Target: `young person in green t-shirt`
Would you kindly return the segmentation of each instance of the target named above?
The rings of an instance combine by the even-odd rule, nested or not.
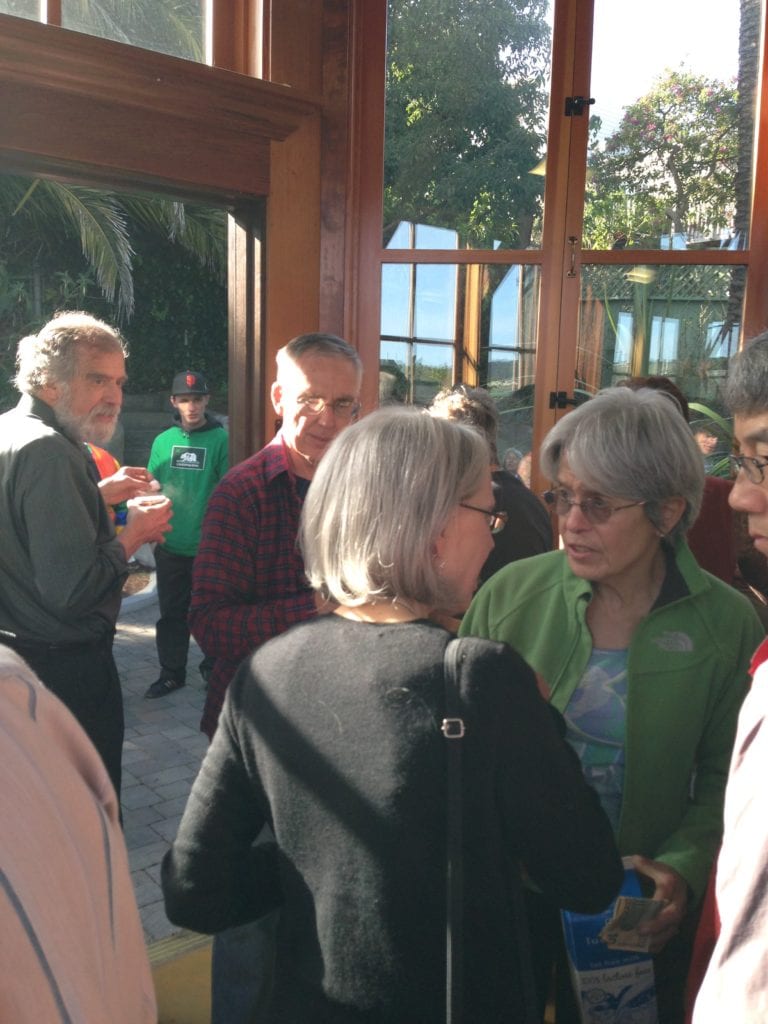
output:
[[[161,697],[185,685],[189,640],[187,617],[191,594],[193,560],[198,547],[202,522],[210,494],[228,468],[228,436],[221,423],[205,411],[210,397],[207,381],[201,373],[188,370],[174,376],[170,400],[175,410],[175,424],[154,439],[147,469],[162,485],[162,492],[173,499],[173,518],[164,542],[155,547],[156,574],[160,616],[156,624],[156,643],[160,665],[160,677],[146,690],[145,699]],[[205,679],[211,667],[205,659],[200,666]]]

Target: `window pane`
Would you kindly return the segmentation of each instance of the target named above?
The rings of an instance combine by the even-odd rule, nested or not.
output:
[[[427,406],[440,390],[451,385],[453,368],[453,347],[446,345],[434,345],[412,342],[394,342],[382,340],[380,360],[380,374],[379,399],[381,405],[399,403]]]
[[[495,3],[469,4],[464,0],[389,0],[385,159],[384,244],[401,247],[392,239],[401,222],[418,222],[449,233],[457,232],[461,247],[488,248],[522,248],[539,244],[543,180],[538,169],[543,156],[548,104],[551,51],[551,6],[548,0],[499,0]]]
[[[415,288],[414,333],[416,337],[452,342],[455,335],[456,296],[457,286],[457,270],[456,266],[434,265],[420,265],[416,267]]]
[[[627,37],[626,9],[614,0],[595,0],[591,96],[596,100],[590,111],[590,142],[583,237],[583,248],[712,249],[747,248],[756,89],[758,77],[761,16],[761,1],[719,0],[716,17],[703,17],[701,0],[649,0],[631,23],[631,46],[617,44]]]
[[[737,350],[745,274],[744,267],[704,266],[590,266],[582,267],[582,298],[577,355],[576,386],[589,394],[629,376],[665,375],[672,379],[691,402],[701,403],[724,415],[722,392],[729,357]]]
[[[40,0],[0,0],[0,14],[6,14],[38,21],[40,14]]]
[[[484,285],[487,289],[487,328],[484,319],[481,340],[480,384],[487,387],[499,410],[498,452],[502,465],[519,476],[530,487],[534,386],[536,364],[536,326],[539,301],[539,269],[531,266],[485,267]]]
[[[167,54],[201,62],[205,60],[205,0],[62,0],[62,27]]]
[[[500,418],[499,451],[502,460],[507,455],[517,471],[529,480],[536,354],[536,329],[541,271],[535,266],[469,265],[395,265],[383,266],[380,366],[380,403],[403,402],[426,406],[440,389],[462,379],[465,383],[487,387],[497,404]],[[421,323],[428,332],[418,330]]]

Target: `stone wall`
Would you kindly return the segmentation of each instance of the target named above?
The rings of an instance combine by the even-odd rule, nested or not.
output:
[[[146,394],[125,394],[120,420],[113,439],[107,447],[123,465],[146,466],[154,437],[173,424],[173,410],[166,391]],[[219,396],[213,395],[207,411],[227,424],[226,406]]]

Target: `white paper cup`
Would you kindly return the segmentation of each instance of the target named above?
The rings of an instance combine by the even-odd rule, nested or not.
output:
[[[153,495],[140,495],[128,500],[127,504],[129,508],[136,507],[146,508],[151,507],[162,506],[170,503],[170,499],[165,495],[159,494]]]

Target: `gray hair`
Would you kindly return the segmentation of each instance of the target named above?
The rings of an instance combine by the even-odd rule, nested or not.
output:
[[[83,348],[101,352],[120,352],[125,358],[128,353],[125,341],[116,329],[84,312],[67,311],[58,313],[36,334],[24,337],[18,343],[16,359],[17,372],[13,382],[20,392],[35,395],[48,384],[68,384],[73,380],[77,371],[78,352]]]
[[[668,535],[671,542],[686,532],[698,514],[704,483],[704,469],[701,453],[673,397],[661,390],[616,387],[605,389],[560,420],[544,439],[540,457],[541,470],[552,480],[556,480],[562,458],[567,458],[569,468],[580,481],[600,494],[645,502],[645,514],[657,529],[663,529],[662,506],[669,498],[680,497],[686,502],[685,512]]]
[[[314,590],[342,605],[353,606],[376,601],[417,601],[431,608],[449,606],[455,595],[450,593],[435,563],[433,545],[457,505],[477,491],[488,468],[488,453],[483,437],[471,427],[427,415],[413,408],[387,407],[374,412],[337,435],[320,463],[303,506],[299,535],[307,576]]]
[[[437,394],[428,407],[428,411],[431,415],[466,423],[483,432],[489,448],[490,458],[493,463],[498,463],[497,438],[499,416],[496,403],[484,388],[472,388],[462,383],[451,388],[444,389]]]
[[[725,387],[725,398],[729,411],[733,414],[749,416],[764,412],[768,407],[768,331],[757,336],[728,361],[728,376]]]
[[[317,354],[345,358],[355,366],[359,373],[362,373],[362,362],[356,350],[344,340],[336,335],[324,333],[309,333],[295,337],[279,350],[276,355],[278,375],[287,360],[298,364],[306,354]]]

